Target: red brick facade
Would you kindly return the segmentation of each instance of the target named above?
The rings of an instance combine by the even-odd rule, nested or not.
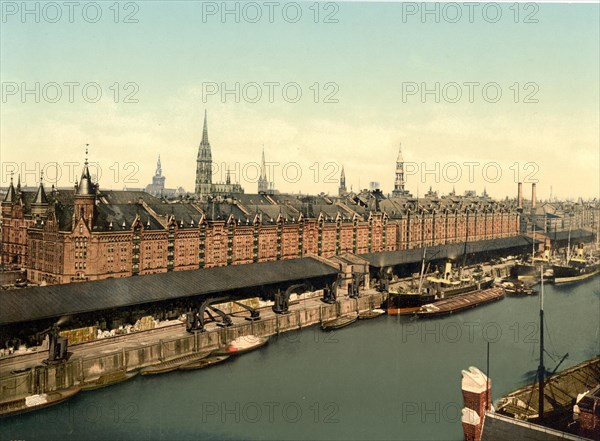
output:
[[[349,252],[357,254],[372,252],[404,250],[411,248],[515,236],[519,231],[519,214],[514,206],[485,199],[475,201],[458,199],[383,200],[379,211],[367,203],[360,205],[349,199],[336,200],[313,198],[314,204],[308,208],[292,196],[266,197],[259,195],[244,195],[242,200],[221,200],[210,205],[199,203],[168,203],[141,192],[101,192],[93,186],[93,191],[82,194],[82,184],[74,190],[49,193],[49,197],[35,205],[31,193],[16,191],[2,203],[2,263],[26,268],[29,282],[52,284],[173,271],[297,258],[310,254],[328,257]]]

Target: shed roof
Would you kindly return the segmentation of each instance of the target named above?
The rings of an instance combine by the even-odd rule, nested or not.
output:
[[[335,268],[310,257],[297,259],[191,270],[95,281],[65,284],[6,291],[0,293],[0,325],[4,325],[129,306],[166,300],[234,291],[249,288],[333,275],[338,272]]]

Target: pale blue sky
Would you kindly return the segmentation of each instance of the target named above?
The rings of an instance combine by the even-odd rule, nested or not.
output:
[[[138,187],[149,183],[157,156],[160,152],[168,187],[180,186],[193,191],[194,165],[204,108],[208,108],[210,135],[215,162],[258,161],[263,142],[270,161],[300,163],[304,175],[298,183],[285,182],[280,171],[275,174],[276,186],[283,191],[336,192],[336,184],[323,181],[323,164],[332,161],[345,166],[349,185],[365,187],[370,180],[379,180],[385,192],[391,190],[398,142],[402,141],[405,159],[434,168],[434,162],[498,162],[504,175],[497,183],[485,182],[480,173],[472,183],[465,178],[453,183],[409,176],[407,185],[413,193],[425,191],[431,185],[445,193],[455,185],[458,191],[484,188],[496,198],[514,194],[515,185],[509,167],[514,162],[537,162],[538,195],[548,198],[550,185],[558,196],[599,196],[599,167],[599,9],[598,4],[539,4],[538,23],[522,23],[527,11],[522,10],[517,24],[510,4],[501,4],[502,18],[496,23],[488,23],[477,8],[472,23],[465,16],[457,23],[422,21],[418,15],[403,18],[401,3],[338,3],[337,23],[314,23],[310,3],[300,3],[304,15],[298,23],[287,23],[276,9],[274,24],[264,18],[258,23],[223,22],[213,15],[203,24],[201,2],[138,2],[137,23],[114,23],[110,2],[101,2],[104,17],[97,23],[86,23],[76,11],[74,24],[64,18],[57,23],[21,22],[20,16],[3,16],[0,73],[3,83],[98,82],[105,96],[99,103],[87,103],[77,94],[74,104],[63,98],[57,103],[23,101],[20,95],[3,97],[0,153],[2,162],[63,162],[81,159],[83,143],[91,143],[91,158],[107,168],[116,161],[138,163]],[[476,89],[475,102],[422,102],[418,95],[402,100],[403,83],[468,82],[498,82],[504,95],[498,103],[487,103]],[[202,82],[249,83],[300,83],[304,95],[298,103],[287,103],[277,93],[273,104],[265,98],[254,104],[210,97],[203,103]],[[138,104],[114,103],[109,87],[114,83],[136,82]],[[337,103],[314,103],[309,88],[314,82],[338,84]],[[538,84],[537,103],[514,103],[510,87],[516,82]],[[117,180],[104,169],[101,186],[123,188],[122,175]],[[317,161],[321,172],[316,183],[310,166]],[[256,184],[242,181],[247,191],[256,191]]]

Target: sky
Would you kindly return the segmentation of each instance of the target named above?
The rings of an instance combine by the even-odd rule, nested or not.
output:
[[[63,2],[1,2],[0,79],[3,87],[0,114],[0,186],[7,186],[12,172],[34,186],[42,169],[47,184],[70,185],[77,179],[89,143],[89,160],[102,188],[144,187],[150,182],[160,154],[167,187],[194,190],[195,164],[206,109],[216,182],[224,180],[227,167],[248,193],[256,191],[256,171],[263,145],[272,180],[279,191],[336,194],[342,165],[345,171],[348,189],[366,188],[375,180],[386,194],[393,189],[395,163],[400,143],[407,170],[407,190],[422,195],[431,187],[441,193],[486,190],[493,198],[515,197],[517,181],[524,181],[526,196],[531,182],[536,181],[538,198],[595,198],[600,194],[599,83],[599,4],[487,4],[315,2],[77,2],[71,11]]]

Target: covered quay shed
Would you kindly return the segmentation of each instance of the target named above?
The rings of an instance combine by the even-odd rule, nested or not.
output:
[[[213,297],[235,300],[260,296],[263,300],[272,300],[276,293],[301,284],[306,290],[317,290],[333,283],[338,277],[338,269],[319,260],[308,257],[298,259],[210,268],[187,271],[179,271],[140,276],[30,288],[0,292],[0,347],[15,338],[28,343],[40,332],[58,321],[69,324],[62,328],[69,329],[97,325],[101,328],[113,328],[125,323],[133,323],[141,317],[150,315],[162,319],[173,319]]]

